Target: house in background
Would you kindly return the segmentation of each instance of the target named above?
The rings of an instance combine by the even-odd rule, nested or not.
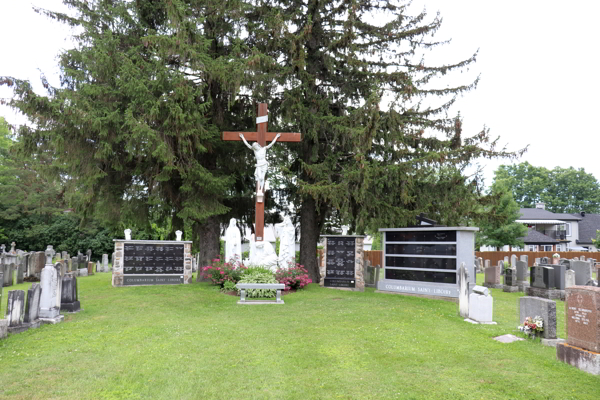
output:
[[[597,251],[591,240],[596,238],[596,230],[600,230],[600,214],[588,214],[584,212],[577,214],[553,213],[545,209],[545,203],[538,203],[535,208],[520,208],[521,217],[515,222],[522,223],[528,227],[528,235],[523,238],[525,245],[524,249],[511,248],[504,246],[501,251],[570,251]],[[482,246],[481,251],[495,251],[496,249],[489,246]]]

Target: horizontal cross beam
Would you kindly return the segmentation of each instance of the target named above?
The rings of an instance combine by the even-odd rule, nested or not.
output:
[[[222,132],[222,140],[227,141],[240,141],[239,133],[242,133],[247,141],[258,141],[258,132]],[[280,136],[277,142],[298,142],[302,141],[302,133],[287,133],[280,133]],[[270,142],[274,139],[278,132],[265,132],[265,141]]]

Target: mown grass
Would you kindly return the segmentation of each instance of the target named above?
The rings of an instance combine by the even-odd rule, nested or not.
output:
[[[393,399],[599,399],[600,377],[590,375],[557,361],[555,349],[528,340],[509,344],[497,343],[492,337],[517,331],[519,294],[493,290],[495,325],[472,325],[459,318],[457,304],[443,301],[374,293],[373,288],[361,293],[324,289],[312,284],[305,290],[284,296],[285,305],[242,306],[236,304],[238,298],[222,294],[206,283],[174,286],[111,288],[109,273],[77,279],[83,312],[66,315],[64,323],[28,331],[0,341],[0,399],[11,399]],[[564,303],[558,300],[558,336],[565,338]],[[28,289],[28,283],[10,289]]]

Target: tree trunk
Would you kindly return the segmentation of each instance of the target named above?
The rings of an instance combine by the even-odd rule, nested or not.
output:
[[[220,225],[217,216],[211,216],[203,223],[194,223],[192,228],[193,232],[193,240],[199,250],[200,257],[199,257],[197,281],[198,282],[202,281],[201,276],[201,271],[204,266],[211,265],[212,259],[219,256],[220,252]]]
[[[300,217],[300,262],[307,270],[310,277],[314,283],[319,283],[321,278],[319,268],[317,253],[317,247],[323,222],[325,218],[326,207],[322,207],[321,211],[317,213],[316,202],[311,196],[304,196],[302,202]]]

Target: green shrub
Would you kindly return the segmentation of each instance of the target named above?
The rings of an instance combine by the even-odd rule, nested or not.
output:
[[[249,266],[244,270],[243,275],[249,275],[257,273],[260,274],[269,274],[273,275],[272,271],[268,268],[263,266]]]
[[[220,289],[222,292],[226,292],[237,291],[239,294],[239,291],[236,286],[236,283],[231,281],[226,281],[223,283],[223,287]]]
[[[248,274],[244,274],[238,283],[271,283],[275,284],[278,283],[274,277],[272,272],[265,272],[255,271],[254,273]],[[247,292],[247,298],[272,298],[276,296],[276,289],[248,289]]]

